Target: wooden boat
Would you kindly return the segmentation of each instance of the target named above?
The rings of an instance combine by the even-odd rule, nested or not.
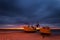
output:
[[[46,36],[47,37],[49,37],[51,34],[51,29],[48,27],[43,27],[39,30],[41,31],[39,31],[43,38]]]
[[[30,32],[28,33],[32,32],[36,32],[36,28],[30,27],[24,27],[24,31],[26,32]]]

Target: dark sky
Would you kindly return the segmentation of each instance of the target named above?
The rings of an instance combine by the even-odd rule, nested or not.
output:
[[[60,24],[60,0],[0,0],[0,24],[9,24],[7,23],[11,24],[15,24],[26,23],[38,23],[36,22],[43,23],[51,23],[49,24],[55,23],[53,24],[57,23]]]

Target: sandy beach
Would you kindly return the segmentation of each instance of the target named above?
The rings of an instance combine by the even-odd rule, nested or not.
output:
[[[34,33],[28,33],[17,31],[0,31],[0,40],[60,40],[60,35],[51,35],[51,37],[47,37],[43,39],[39,33],[38,32]]]

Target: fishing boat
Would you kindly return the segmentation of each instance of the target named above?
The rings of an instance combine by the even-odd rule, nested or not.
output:
[[[36,28],[34,27],[24,27],[24,31],[26,32],[30,32],[28,33],[32,32],[36,32]]]

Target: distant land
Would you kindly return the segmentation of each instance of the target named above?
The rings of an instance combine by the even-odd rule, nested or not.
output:
[[[21,28],[28,25],[23,24],[2,24],[1,26],[0,24],[0,29],[3,28]],[[60,26],[56,26],[51,24],[40,24],[40,27],[46,26],[47,25],[51,28],[58,28],[59,30]],[[35,25],[36,24],[32,25],[35,26]]]

